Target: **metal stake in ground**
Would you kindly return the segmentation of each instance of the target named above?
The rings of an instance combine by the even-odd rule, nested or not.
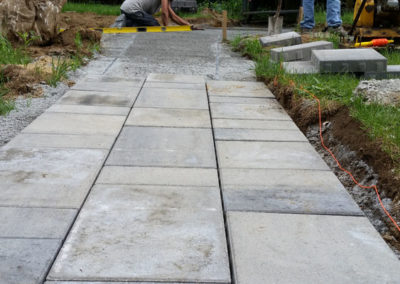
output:
[[[273,16],[268,17],[268,34],[270,35],[282,33],[283,21],[283,17],[280,17],[281,7],[282,9],[282,4],[283,0],[279,0],[278,3],[276,14]]]

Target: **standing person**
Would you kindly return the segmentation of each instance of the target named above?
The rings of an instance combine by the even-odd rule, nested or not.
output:
[[[121,6],[121,13],[125,15],[126,19],[126,27],[149,26],[161,26],[158,22],[153,16],[161,7],[162,11],[162,22],[164,26],[167,26],[169,22],[169,19],[180,25],[190,25],[190,23],[176,15],[172,8],[171,9],[170,0],[125,0]]]
[[[341,10],[341,4],[340,0],[327,0],[327,20],[328,30],[344,35],[346,33],[342,27]],[[303,19],[300,24],[302,32],[311,32],[315,26],[314,13],[314,0],[303,0],[303,10],[304,14]]]

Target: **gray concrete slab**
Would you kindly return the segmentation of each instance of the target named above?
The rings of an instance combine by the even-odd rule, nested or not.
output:
[[[400,74],[400,65],[388,65],[387,68],[387,75],[390,76],[399,76]]]
[[[208,103],[206,94],[204,90],[175,89],[148,88],[143,88],[135,104],[135,108],[140,107],[148,107],[171,108],[194,109],[203,109],[208,110]]]
[[[228,212],[228,226],[231,245],[234,274],[237,283],[265,283],[266,278],[271,283],[396,283],[400,276],[400,262],[370,223],[367,218],[361,217],[327,216],[315,215]]]
[[[45,112],[24,129],[22,133],[63,134],[72,134],[95,135],[112,135],[116,136],[119,132],[126,118],[122,116],[100,115],[77,114],[67,113],[55,113]]]
[[[28,148],[26,149],[9,149],[0,151],[0,206],[35,207],[79,208],[99,171],[108,151],[103,150],[85,149],[40,149]]]
[[[143,78],[127,78],[115,77],[108,75],[102,75],[98,76],[90,75],[77,82],[71,89],[77,90],[96,91],[104,92],[125,93],[129,93],[134,92],[143,85]]]
[[[243,97],[235,96],[237,97],[221,96],[211,96],[210,95],[209,100],[211,103],[230,103],[249,104],[267,104],[267,101],[265,101],[271,98],[267,98],[247,97]]]
[[[226,129],[220,128],[214,130],[214,136],[216,140],[231,141],[281,141],[308,142],[307,138],[299,131],[287,130],[277,130],[255,129]]]
[[[351,215],[362,216],[363,214],[359,207],[353,200],[333,173],[329,171],[301,170],[263,169],[221,169],[220,172],[224,198],[225,210],[232,211],[249,211],[283,213],[310,214],[347,215]]]
[[[219,81],[207,80],[207,90],[210,95],[214,95],[223,96],[223,95],[230,96],[255,97],[274,97],[272,93],[269,90],[264,83],[260,82],[236,81]]]
[[[216,129],[222,128],[239,129],[273,129],[294,130],[299,130],[295,123],[289,120],[257,120],[235,119],[213,119],[213,127]]]
[[[133,104],[141,88],[133,88],[130,92],[122,93],[124,92],[119,93],[111,91],[107,92],[95,91],[88,91],[72,90],[66,93],[58,102],[60,104],[69,104],[82,105],[93,106],[126,107],[131,107]]]
[[[200,282],[225,283],[230,281],[229,263],[227,252],[224,225],[218,188],[189,188],[99,185],[94,187],[59,255],[48,276],[48,280],[129,281],[141,281]]]
[[[261,44],[263,47],[276,46],[288,46],[300,44],[302,43],[301,35],[295,32],[287,32],[285,33],[284,33],[273,35],[262,37],[259,39]]]
[[[180,109],[152,108],[134,108],[126,121],[126,125],[141,126],[150,126],[173,127],[190,127],[207,128],[211,128],[210,116],[208,110]]]
[[[155,185],[178,186],[202,186],[215,187],[219,185],[217,170],[215,169],[189,168],[173,168],[151,167],[132,167],[110,166],[104,166],[98,178],[97,183],[102,184],[132,184]]]
[[[372,72],[377,72],[386,73],[387,69],[387,59],[378,52],[371,48],[364,48],[360,49],[343,49],[321,50],[313,50],[311,60],[318,72],[323,73],[337,72],[338,73],[355,72],[359,73]]]
[[[7,207],[0,207],[0,218],[3,222],[0,222],[0,238],[53,238],[63,239],[67,233],[77,213],[76,209],[37,208]]]
[[[329,168],[309,143],[299,142],[253,142],[231,141],[217,141],[216,144],[219,164],[221,168],[271,168],[294,169],[304,169],[325,170],[329,170]]]
[[[284,62],[283,65],[282,65],[285,71],[290,74],[314,74],[318,73],[318,70],[317,69],[311,61],[296,61],[294,62]]]
[[[150,73],[146,79],[147,82],[168,82],[181,83],[200,84],[204,84],[206,79],[202,76],[185,75],[181,74],[166,74]],[[169,47],[166,48],[169,49]]]
[[[210,129],[188,128],[168,128],[146,127],[125,127],[122,131],[106,163],[107,165],[126,166],[150,166],[189,167],[212,168],[216,167],[214,152],[212,133]]]
[[[49,109],[48,107],[47,112],[67,113],[88,114],[112,115],[120,115],[125,116],[129,113],[130,109],[129,107],[118,107],[100,106],[84,105],[80,105],[70,104],[72,105],[64,104],[54,104]]]
[[[18,148],[80,148],[103,149],[111,149],[116,137],[108,135],[73,135],[47,134],[25,133],[21,133],[5,145],[3,149]]]
[[[156,88],[175,89],[180,89],[199,90],[205,90],[205,83],[180,83],[170,82],[146,81],[144,85],[144,88]]]
[[[284,47],[276,48],[270,50],[270,59],[274,62],[278,62],[282,61],[286,62],[291,61],[311,61],[311,54],[312,50],[329,49],[333,49],[333,43],[326,41],[316,41],[314,42],[304,43],[302,44]]]
[[[61,240],[53,239],[14,239],[0,238],[0,266],[1,284],[13,284],[17,283],[32,284],[42,283],[45,279],[47,271],[61,244]]]
[[[267,104],[242,104],[220,103],[210,103],[211,111],[213,119],[223,118],[236,119],[240,119],[279,120],[292,120],[289,116],[276,100],[269,100]]]

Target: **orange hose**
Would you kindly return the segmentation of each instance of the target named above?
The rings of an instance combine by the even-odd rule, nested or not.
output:
[[[360,187],[364,189],[374,189],[378,198],[380,205],[385,213],[389,218],[392,222],[398,231],[400,232],[400,228],[396,221],[394,219],[387,210],[384,205],[381,199],[378,189],[376,185],[366,186],[360,184],[348,170],[344,169],[336,157],[330,149],[325,145],[322,133],[322,116],[320,100],[319,101],[318,97],[311,92],[307,90],[302,87],[300,87],[301,90],[307,93],[313,97],[317,102],[318,103],[319,121],[319,134],[322,146],[331,155],[336,162],[339,168],[350,176],[354,183]],[[294,85],[294,82],[291,83]]]

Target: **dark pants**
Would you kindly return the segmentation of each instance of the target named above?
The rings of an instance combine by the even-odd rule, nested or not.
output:
[[[153,26],[160,26],[160,25],[156,19],[151,15],[145,12],[125,13],[127,12],[121,11],[121,13],[125,14],[126,18],[126,27],[134,27]]]

